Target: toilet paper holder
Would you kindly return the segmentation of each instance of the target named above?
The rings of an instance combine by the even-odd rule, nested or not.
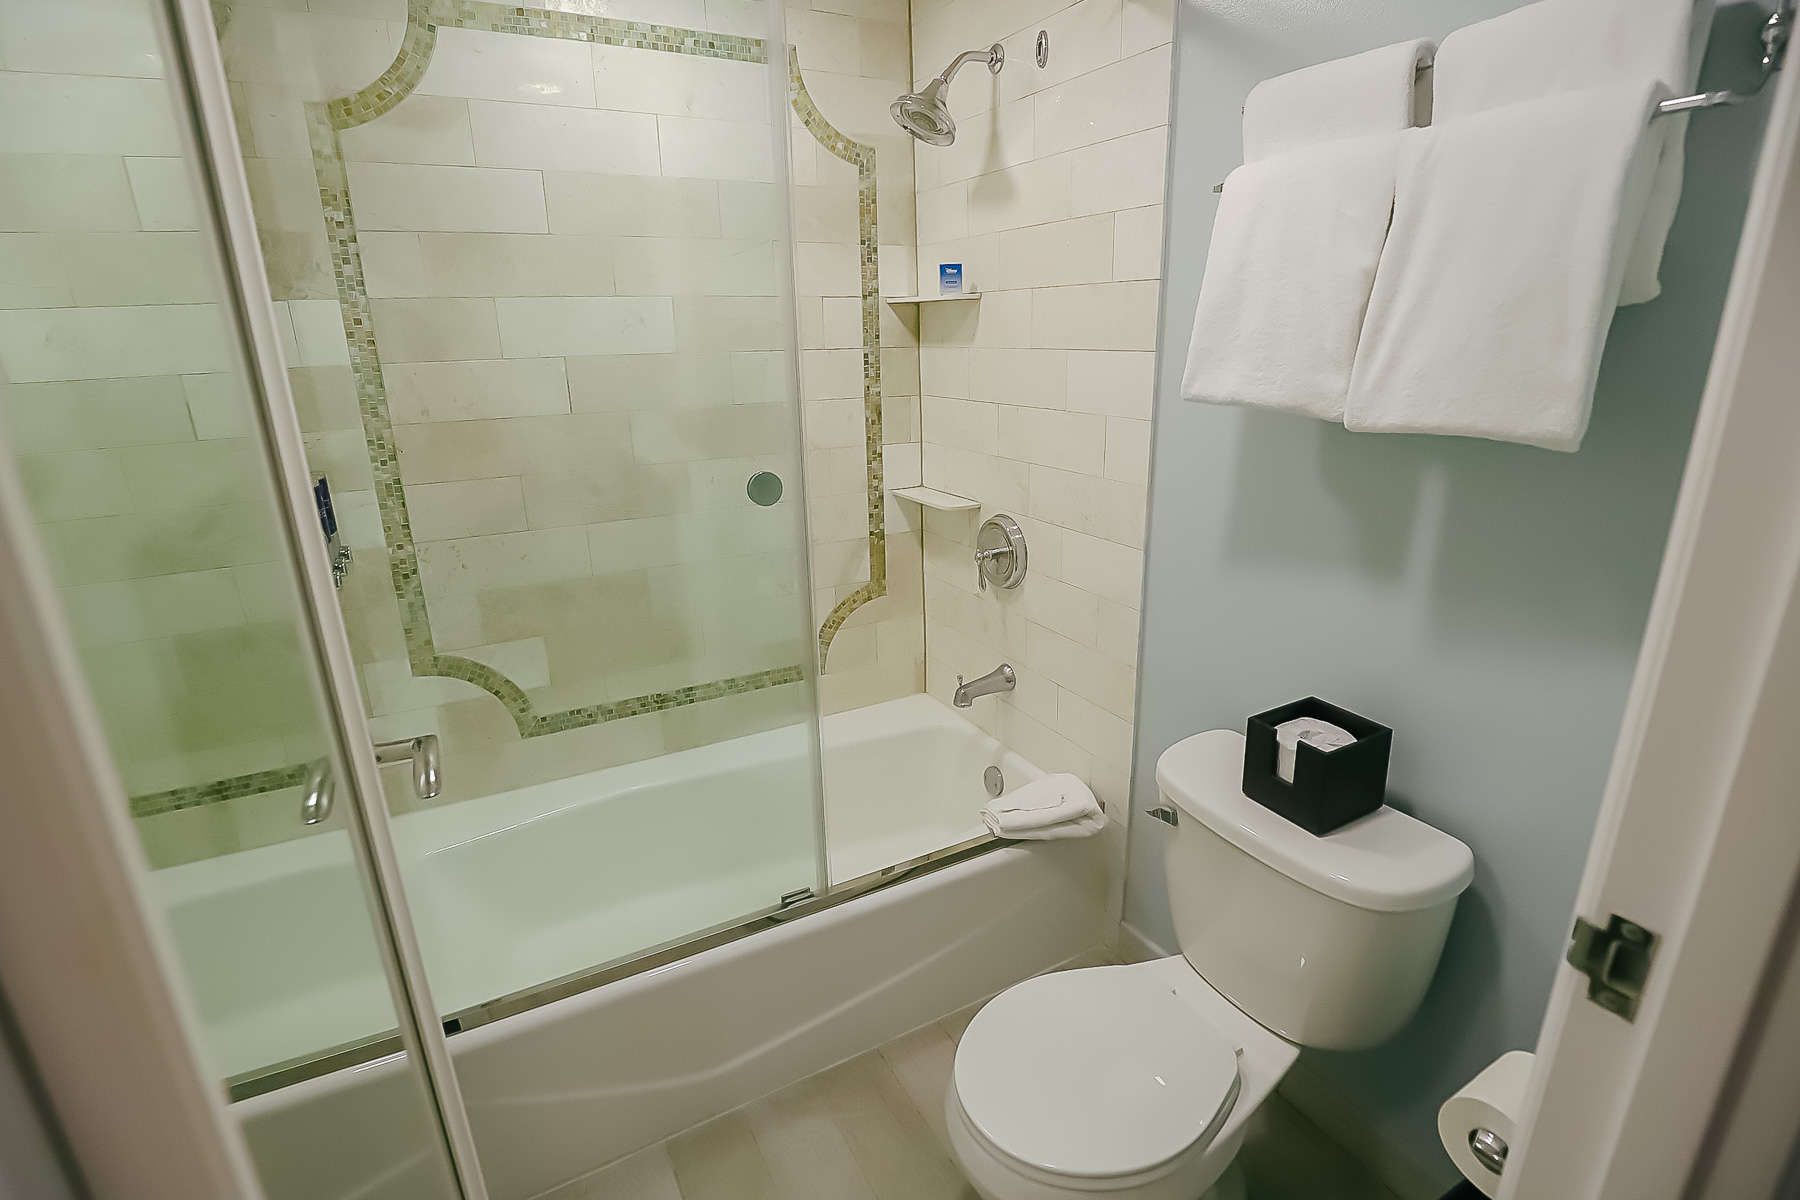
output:
[[[1479,1127],[1470,1131],[1468,1141],[1471,1152],[1480,1164],[1497,1176],[1503,1172],[1509,1149],[1505,1140],[1492,1130]]]
[[[1484,1196],[1496,1197],[1510,1152],[1508,1141],[1515,1136],[1536,1059],[1530,1051],[1514,1050],[1500,1056],[1444,1102],[1439,1110],[1437,1124],[1441,1143],[1459,1172]]]

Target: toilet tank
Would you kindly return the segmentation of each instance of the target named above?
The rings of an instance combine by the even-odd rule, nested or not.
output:
[[[1164,801],[1179,810],[1166,853],[1167,887],[1181,953],[1207,982],[1259,1023],[1299,1045],[1342,1050],[1370,1047],[1397,1033],[1414,1015],[1438,964],[1458,896],[1473,878],[1473,855],[1461,841],[1387,806],[1325,837],[1314,837],[1241,793],[1244,737],[1232,730],[1196,734],[1170,747],[1158,761],[1157,782]]]

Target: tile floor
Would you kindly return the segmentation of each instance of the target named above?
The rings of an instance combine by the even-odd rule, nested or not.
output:
[[[978,1200],[951,1159],[944,1128],[943,1098],[959,1037],[979,1004],[916,1030],[871,1051],[544,1194],[539,1200]],[[1239,1156],[1249,1182],[1250,1200],[1395,1200],[1366,1171],[1277,1096],[1256,1115]]]

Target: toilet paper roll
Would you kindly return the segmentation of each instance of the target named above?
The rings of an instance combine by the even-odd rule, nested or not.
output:
[[[1277,755],[1276,771],[1279,778],[1288,784],[1293,782],[1296,759],[1296,744],[1302,740],[1323,750],[1330,751],[1351,744],[1357,739],[1341,727],[1316,718],[1300,717],[1276,725]]]
[[[1442,1105],[1438,1117],[1440,1140],[1460,1172],[1488,1197],[1496,1197],[1502,1176],[1481,1162],[1471,1145],[1471,1136],[1480,1129],[1493,1132],[1509,1147],[1515,1143],[1518,1117],[1523,1105],[1535,1057],[1530,1051],[1514,1050],[1497,1059]]]

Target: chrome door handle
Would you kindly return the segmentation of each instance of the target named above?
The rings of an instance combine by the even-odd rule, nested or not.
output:
[[[376,744],[374,748],[378,765],[387,765],[409,760],[413,766],[412,779],[414,792],[420,800],[433,800],[441,794],[441,759],[439,738],[434,733]],[[334,806],[335,786],[329,758],[321,758],[310,764],[305,781],[301,807],[301,821],[308,826],[321,823],[329,817]]]
[[[301,806],[301,819],[305,825],[315,825],[325,820],[331,813],[334,801],[334,785],[329,758],[321,758],[313,762],[308,769]]]
[[[419,800],[435,799],[441,792],[440,743],[436,734],[426,734],[414,737],[379,743],[374,746],[377,764],[387,765],[410,760],[413,768],[412,779],[415,794]]]

